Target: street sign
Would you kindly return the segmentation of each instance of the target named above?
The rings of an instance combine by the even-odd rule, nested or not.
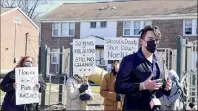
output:
[[[14,17],[14,23],[16,24],[20,24],[21,22],[21,18],[19,17]]]

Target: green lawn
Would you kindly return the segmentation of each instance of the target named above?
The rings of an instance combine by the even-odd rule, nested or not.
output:
[[[100,86],[91,86],[91,88],[92,92],[97,93],[101,92],[100,91]]]

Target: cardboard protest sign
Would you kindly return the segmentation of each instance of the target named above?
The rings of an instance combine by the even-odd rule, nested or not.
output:
[[[39,103],[40,98],[39,95],[39,90],[36,86],[36,85],[38,82],[38,67],[22,67],[18,68],[15,68],[15,82],[17,83],[16,92],[16,105],[26,104],[35,103]]]
[[[83,76],[85,74],[87,74],[88,77],[88,73],[89,74],[95,73],[95,51],[96,53],[95,44],[95,40],[93,39],[74,39],[73,42],[73,74],[77,74]]]
[[[138,49],[139,39],[137,38],[105,38],[104,41],[104,60],[122,60],[123,57],[129,55],[129,54],[133,54],[134,52],[138,51]]]

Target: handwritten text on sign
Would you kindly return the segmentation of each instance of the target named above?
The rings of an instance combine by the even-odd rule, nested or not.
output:
[[[104,43],[104,60],[120,60],[125,56],[133,53],[137,51],[138,49],[138,43],[139,45],[138,40],[139,42],[138,38],[105,38]]]
[[[95,40],[93,39],[74,39],[73,42],[73,74],[77,74],[82,75],[87,74],[91,74],[95,72],[95,51],[96,53],[95,48]]]
[[[37,82],[38,84],[38,68],[36,67],[25,67],[23,68],[16,68],[15,71],[15,76],[17,85],[16,90],[16,105],[26,104],[35,103],[39,103],[39,91],[37,87],[36,86]]]

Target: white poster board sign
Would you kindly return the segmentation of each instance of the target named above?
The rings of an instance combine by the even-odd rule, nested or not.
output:
[[[95,44],[95,40],[93,39],[73,39],[73,74],[77,74],[82,76],[86,74],[88,76],[90,74],[96,73],[95,72],[95,51],[96,53]]]
[[[17,85],[16,90],[16,105],[26,104],[35,103],[39,103],[40,98],[39,95],[39,90],[36,86],[36,85],[38,82],[38,67],[23,67],[19,68],[15,68],[15,81]]]
[[[123,57],[138,51],[139,39],[137,38],[105,38],[104,41],[104,60],[122,60]]]

